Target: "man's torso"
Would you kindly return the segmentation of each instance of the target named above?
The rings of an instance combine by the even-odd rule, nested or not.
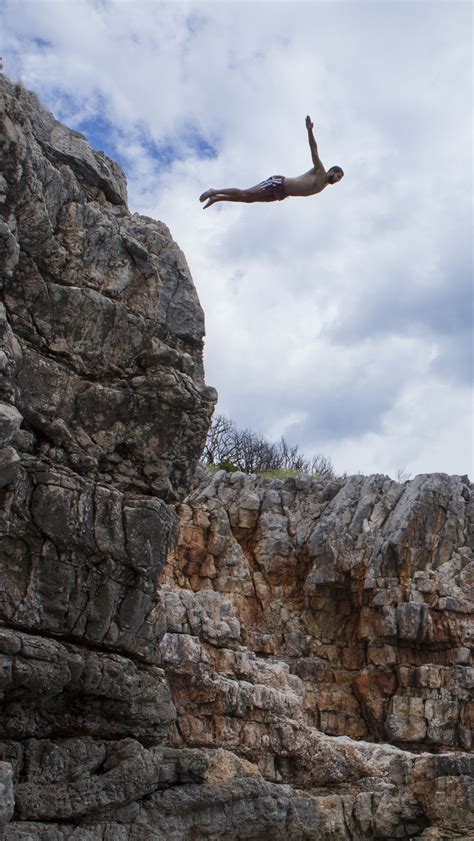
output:
[[[292,178],[285,177],[284,185],[287,196],[308,196],[316,194],[320,192],[327,186],[326,177],[326,172],[323,168],[313,169],[300,176]]]

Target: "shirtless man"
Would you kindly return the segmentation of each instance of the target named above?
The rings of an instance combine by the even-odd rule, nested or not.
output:
[[[313,123],[310,116],[306,116],[306,125],[313,166],[309,171],[299,177],[289,178],[279,175],[272,176],[264,181],[251,188],[244,190],[236,188],[210,189],[204,192],[200,197],[201,202],[207,201],[203,209],[207,208],[216,202],[225,201],[250,203],[279,201],[289,196],[310,196],[319,193],[330,184],[335,184],[342,179],[344,173],[340,166],[332,166],[327,172],[319,157],[317,146],[313,132]]]

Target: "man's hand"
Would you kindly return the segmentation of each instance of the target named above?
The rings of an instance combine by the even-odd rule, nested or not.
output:
[[[308,131],[313,130],[314,125],[309,115],[307,116],[306,117],[306,127]]]

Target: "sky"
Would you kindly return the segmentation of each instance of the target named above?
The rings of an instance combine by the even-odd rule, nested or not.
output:
[[[472,7],[470,2],[417,0],[266,2],[162,3],[155,0],[0,0],[0,35],[5,74],[34,90],[60,121],[85,133],[93,145],[120,162],[128,177],[130,209],[165,222],[185,254],[206,315],[205,380],[219,392],[218,412],[276,442],[282,435],[309,457],[320,453],[331,459],[337,473],[386,473],[394,478],[436,471],[474,476],[472,377],[473,370],[472,183]],[[296,176],[312,167],[304,119],[312,116],[319,154],[327,169],[336,163],[344,168],[345,179],[316,196],[266,204],[220,203],[204,211],[197,198],[207,187],[249,187],[273,174]]]

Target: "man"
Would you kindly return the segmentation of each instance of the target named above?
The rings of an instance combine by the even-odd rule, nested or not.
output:
[[[207,201],[203,210],[220,201],[243,202],[247,203],[279,201],[289,196],[310,196],[319,193],[330,184],[335,184],[342,179],[344,173],[340,166],[332,166],[327,172],[319,157],[317,146],[313,132],[313,123],[310,116],[306,116],[306,125],[313,166],[309,171],[299,177],[289,178],[279,175],[272,176],[255,186],[245,190],[235,188],[211,189],[204,192],[200,197],[201,202]]]

